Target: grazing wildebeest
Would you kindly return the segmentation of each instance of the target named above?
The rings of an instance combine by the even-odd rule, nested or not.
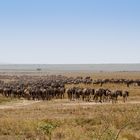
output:
[[[124,91],[122,94],[124,104],[126,102],[129,95],[129,92],[128,91]]]
[[[122,91],[120,90],[115,90],[117,91],[112,91],[111,93],[111,97],[112,103],[117,103],[118,99],[118,96],[122,96]]]
[[[97,89],[89,88],[90,86],[86,84],[91,84],[93,80],[93,84],[101,84],[102,87],[104,83],[105,84],[107,83],[120,84],[127,84],[128,86],[133,83],[138,85],[140,82],[140,80],[136,80],[118,79],[104,79],[92,80],[90,76],[83,78],[84,77],[79,77],[73,78],[75,77],[69,77],[58,75],[52,75],[48,76],[48,75],[43,77],[33,76],[13,76],[13,77],[15,81],[11,81],[7,83],[1,82],[0,80],[0,94],[7,97],[22,98],[24,98],[30,100],[44,100],[59,99],[63,99],[65,94],[65,86],[69,84],[71,84],[71,88],[67,88],[66,92],[69,100],[76,100],[91,101],[95,100],[95,102],[106,102],[108,101],[117,102],[118,98],[118,96],[122,96],[123,97],[123,101],[126,102],[128,95],[129,97],[129,92],[125,91],[118,90],[116,91],[112,91],[108,89],[102,89],[104,88]],[[79,87],[78,88],[78,84],[85,84],[83,88]]]
[[[24,90],[24,98],[28,100],[32,99],[31,98],[31,94],[30,96],[31,91],[30,93],[31,89],[29,88],[28,88]]]
[[[104,95],[105,97],[106,91],[104,89],[100,88],[100,89],[95,90],[94,98],[95,102],[101,102],[102,104],[103,100],[102,101],[103,97]]]
[[[70,88],[66,89],[66,92],[69,100],[73,100],[73,95],[74,89],[73,88]]]
[[[92,94],[90,89],[89,88],[85,88],[84,90],[83,88],[82,95],[82,100],[85,101],[83,100],[87,101],[90,101],[90,95]]]

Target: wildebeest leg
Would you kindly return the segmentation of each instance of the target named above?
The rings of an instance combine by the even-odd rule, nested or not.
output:
[[[115,103],[119,102],[118,101],[118,96],[116,96],[115,99]]]
[[[124,104],[127,100],[127,95],[124,95],[123,98],[123,99]]]
[[[99,102],[102,103],[102,96],[100,96],[100,98]]]
[[[112,97],[112,104],[116,103],[115,102],[115,97]]]
[[[94,97],[96,104],[98,101],[98,96],[96,94]]]
[[[123,101],[125,104],[125,97],[123,97]]]
[[[85,99],[85,95],[83,93],[82,95],[82,101],[86,100]]]

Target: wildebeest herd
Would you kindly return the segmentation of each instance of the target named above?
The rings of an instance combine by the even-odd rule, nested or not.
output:
[[[96,103],[98,102],[102,103],[103,102],[109,102],[111,101],[113,103],[117,103],[119,95],[121,97],[123,97],[123,102],[126,102],[129,95],[129,92],[127,91],[117,90],[113,91],[115,90],[112,91],[108,89],[105,89],[101,88],[94,90],[96,89],[90,88],[84,88],[75,87],[67,89],[68,98],[71,100],[76,100],[91,101],[95,101]]]
[[[86,85],[89,84],[99,84],[102,86],[107,83],[121,84],[123,83],[127,85],[128,87],[132,84],[134,84],[138,86],[140,86],[140,80],[115,79],[93,80],[91,77],[84,77],[86,78],[80,77],[75,77],[77,78],[72,77],[68,77],[60,75],[53,75],[40,77],[38,76],[29,76],[25,75],[21,76],[10,76],[12,77],[6,76],[4,77],[0,76],[1,79],[6,79],[6,77],[10,77],[9,78],[8,82],[4,80],[0,80],[0,94],[6,97],[17,98],[24,98],[30,100],[43,100],[62,99],[67,98],[72,101],[73,100],[91,101],[100,102],[109,102],[116,103],[118,100],[119,95],[125,103],[129,95],[129,91],[115,90],[105,89],[101,87],[99,89],[91,88],[87,88]],[[80,83],[85,84],[86,88],[82,88],[75,86],[74,85],[75,85],[82,84]],[[66,89],[67,85],[72,85],[74,86],[68,88],[67,87]]]

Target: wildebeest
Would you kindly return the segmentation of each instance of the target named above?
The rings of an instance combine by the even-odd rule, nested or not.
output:
[[[113,101],[111,102],[116,103],[118,99],[118,96],[122,97],[124,102],[126,102],[128,95],[129,97],[129,92],[127,91],[115,90],[117,91],[111,91],[110,89],[98,88],[100,89],[90,88],[90,85],[93,81],[93,84],[101,84],[101,86],[106,83],[110,82],[111,83],[127,83],[131,84],[135,82],[135,83],[139,83],[139,80],[116,79],[104,79],[94,80],[90,77],[84,77],[86,78],[80,77],[75,77],[77,78],[72,77],[68,77],[59,75],[52,75],[48,76],[48,75],[43,77],[31,76],[14,76],[15,81],[11,81],[7,83],[3,82],[0,81],[0,94],[6,97],[17,98],[24,98],[30,100],[45,100],[60,99],[64,99],[64,98],[66,94],[64,93],[67,93],[67,98],[70,100],[92,101],[99,102],[108,102]],[[77,86],[79,84],[85,85],[82,88]],[[64,88],[70,85],[70,88]]]
[[[126,102],[129,95],[129,92],[128,91],[124,91],[122,94],[123,98],[123,101]]]
[[[120,90],[115,90],[117,91],[112,91],[110,95],[110,97],[112,101],[112,103],[117,103],[119,95],[121,98],[122,96],[122,91]]]

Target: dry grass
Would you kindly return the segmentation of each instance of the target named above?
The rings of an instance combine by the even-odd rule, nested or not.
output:
[[[0,110],[0,140],[44,140],[50,138],[47,136],[51,136],[52,140],[118,140],[140,140],[140,104],[109,104],[99,105],[101,104],[93,105],[86,105],[86,103],[83,105],[78,104],[76,105],[75,102],[71,102],[66,99],[62,100],[44,101],[38,103],[23,107],[24,108],[6,109]],[[118,89],[116,88],[122,89],[126,89],[130,91],[130,97],[129,101],[133,100],[134,101],[140,101],[140,88],[138,87],[132,86],[129,88],[126,87],[126,85],[120,85],[106,84],[103,88]],[[139,77],[139,73],[129,73],[129,75],[125,73],[120,73],[116,74],[112,73],[106,75],[105,73],[98,75],[96,72],[96,75],[90,75],[94,77],[96,76],[100,78],[102,77],[107,78],[107,77],[114,78],[119,76],[130,77],[135,79]],[[90,87],[99,88],[99,86],[87,85]],[[83,87],[83,84],[77,86]],[[77,74],[77,76],[81,75],[83,74]],[[74,103],[75,105],[70,105]]]
[[[140,72],[93,72],[89,71],[85,72],[87,71],[79,72],[80,71],[76,72],[67,72],[62,74],[69,77],[73,76],[72,77],[82,76],[85,77],[90,76],[94,79],[111,79],[113,78],[116,79],[114,78],[119,79],[140,79]]]
[[[3,104],[5,104],[11,102],[16,101],[16,99],[7,98],[0,95],[0,105]]]
[[[119,140],[123,138],[130,140],[134,139],[139,140],[140,138],[140,115],[139,117],[140,111],[140,105],[136,104],[133,105],[129,104],[106,105],[88,106],[70,106],[66,105],[70,101],[64,100],[62,105],[62,101],[44,102],[38,103],[33,106],[28,106],[28,108],[19,109],[15,109],[1,110],[0,115],[0,139],[5,138],[3,139],[9,138],[15,140],[16,138],[23,139],[44,139],[44,136],[39,128],[40,124],[44,125],[49,124],[56,127],[52,132],[52,139],[65,140],[69,140],[73,139],[82,140],[98,139],[103,140],[108,139],[112,140],[116,137],[118,132],[123,126],[127,125],[121,132],[119,136]]]

